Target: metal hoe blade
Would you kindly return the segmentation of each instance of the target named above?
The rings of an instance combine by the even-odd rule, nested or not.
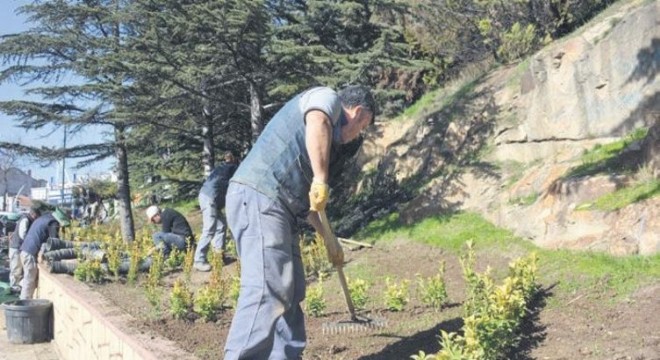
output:
[[[350,320],[324,323],[322,325],[322,333],[325,335],[330,335],[352,333],[359,333],[367,331],[377,331],[386,327],[388,322],[384,319],[376,319],[356,316]]]

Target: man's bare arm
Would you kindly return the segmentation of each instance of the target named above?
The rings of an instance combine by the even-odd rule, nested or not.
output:
[[[306,146],[310,160],[314,178],[314,180],[327,183],[328,179],[328,173],[330,150],[332,138],[332,127],[330,119],[324,112],[317,110],[312,110],[307,113],[305,118],[306,124]]]

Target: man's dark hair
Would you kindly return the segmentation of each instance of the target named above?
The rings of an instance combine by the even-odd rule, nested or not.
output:
[[[352,108],[357,106],[361,106],[372,113],[374,121],[377,112],[376,105],[372,92],[368,87],[360,85],[351,85],[346,87],[339,92],[339,95],[342,105],[348,108]]]
[[[31,212],[35,218],[41,216],[41,208],[38,207],[33,205],[33,206],[30,207],[29,212]]]

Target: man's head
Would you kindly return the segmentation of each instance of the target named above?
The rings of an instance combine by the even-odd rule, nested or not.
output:
[[[147,207],[146,212],[147,218],[149,222],[157,224],[161,222],[161,217],[160,215],[161,211],[158,206],[154,205]]]
[[[29,210],[28,215],[29,216],[32,221],[40,216],[41,216],[41,211],[39,207],[32,206]]]
[[[357,138],[362,130],[374,123],[376,112],[376,106],[374,98],[369,88],[359,85],[352,85],[343,89],[338,93],[341,101],[347,123],[341,127],[341,139],[342,143],[347,143]]]
[[[236,162],[236,158],[233,153],[232,151],[227,151],[223,154],[223,158],[225,162],[230,163],[234,163]]]

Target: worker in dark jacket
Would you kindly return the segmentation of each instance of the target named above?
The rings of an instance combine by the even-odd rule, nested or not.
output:
[[[161,250],[164,256],[168,256],[173,247],[181,251],[185,251],[187,247],[187,240],[190,239],[190,243],[194,242],[193,234],[190,226],[185,217],[180,213],[174,209],[166,208],[161,210],[158,206],[153,205],[146,209],[147,219],[152,223],[162,225],[162,230],[153,234],[153,239],[155,246]]]
[[[20,249],[22,244],[33,221],[41,215],[41,211],[35,207],[31,207],[28,213],[22,215],[18,221],[17,220],[15,231],[11,234],[9,244],[10,274],[10,288],[12,293],[20,294],[21,286],[21,282],[23,278],[23,269],[20,257]]]
[[[20,254],[24,275],[21,286],[22,286],[20,297],[22,299],[32,299],[37,284],[38,272],[37,262],[38,254],[43,244],[50,238],[59,238],[59,229],[71,225],[68,217],[61,209],[57,208],[51,213],[47,213],[37,218],[30,227],[20,248],[21,252]]]
[[[224,257],[226,233],[225,221],[222,211],[224,207],[226,192],[230,179],[237,168],[237,160],[231,152],[224,153],[224,161],[214,169],[203,184],[198,197],[200,207],[202,213],[203,227],[201,237],[196,249],[194,262],[194,268],[199,271],[209,271],[211,267],[207,260],[207,256],[210,243],[213,247],[215,252],[222,252]]]

